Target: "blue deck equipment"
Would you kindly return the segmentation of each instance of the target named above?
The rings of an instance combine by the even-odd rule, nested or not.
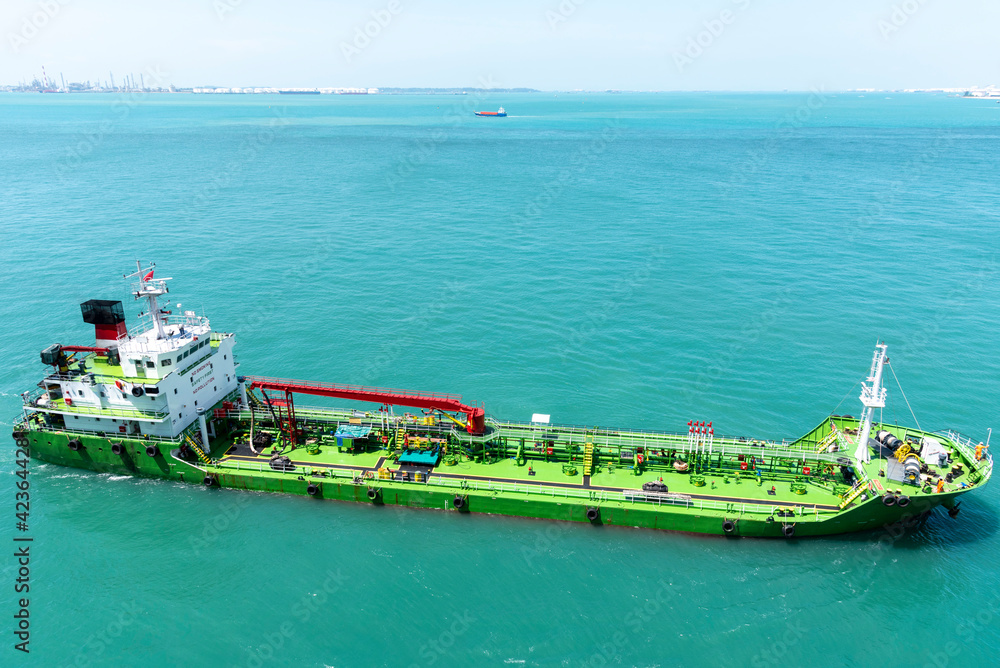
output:
[[[339,425],[334,435],[335,436],[338,448],[346,447],[350,448],[353,447],[353,440],[359,438],[365,438],[370,432],[372,427],[359,425]]]

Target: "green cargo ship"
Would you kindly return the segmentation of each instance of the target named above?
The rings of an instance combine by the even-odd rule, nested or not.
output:
[[[874,422],[875,412],[886,404],[881,372],[888,363],[885,343],[878,344],[861,394],[862,416],[831,415],[796,441],[717,436],[711,422],[689,421],[686,434],[554,425],[546,415],[535,415],[530,422],[501,422],[454,395],[241,375],[233,358],[234,334],[213,331],[206,317],[166,310],[167,278],[154,278],[154,268],[137,263],[132,292],[148,306],[136,325],[127,328],[121,301],[91,300],[81,305],[85,322],[95,325],[96,343],[87,346],[51,345],[40,356],[50,370],[35,390],[23,393],[23,410],[12,431],[17,446],[38,460],[101,472],[163,478],[218,488],[283,492],[323,499],[435,509],[458,513],[493,514],[721,535],[792,538],[869,530],[925,515],[940,505],[956,518],[960,495],[987,484],[993,471],[988,439],[980,444],[953,431],[932,433],[908,426]],[[302,404],[302,395],[359,402],[346,409]]]

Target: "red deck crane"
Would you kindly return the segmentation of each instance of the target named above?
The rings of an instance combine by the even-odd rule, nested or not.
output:
[[[293,394],[297,393],[400,406],[464,413],[466,417],[466,429],[470,434],[479,435],[485,431],[485,408],[462,404],[460,395],[435,393],[425,393],[406,390],[380,388],[265,377],[247,376],[248,389],[255,388],[285,393],[285,399],[281,404],[286,408],[289,434],[293,437],[295,426]]]

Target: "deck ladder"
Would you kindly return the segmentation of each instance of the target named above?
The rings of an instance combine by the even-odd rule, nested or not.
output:
[[[247,390],[246,395],[247,393],[248,401],[250,404],[251,412],[255,408],[264,408],[264,406],[260,399],[256,396],[252,390]]]
[[[839,441],[838,436],[839,433],[836,429],[825,436],[818,444],[816,451],[817,453],[821,453],[834,443],[835,441]]]
[[[583,476],[589,476],[592,474],[593,456],[594,448],[593,437],[593,433],[588,433],[585,438],[584,459]]]
[[[200,445],[192,437],[190,433],[185,433],[185,441],[203,463],[211,465],[213,462]]]
[[[844,499],[840,504],[840,509],[844,509],[868,489],[868,485],[861,483],[856,486]]]

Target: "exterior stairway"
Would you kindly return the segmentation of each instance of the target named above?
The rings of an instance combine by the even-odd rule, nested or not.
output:
[[[201,461],[206,464],[211,465],[213,462],[203,449],[192,436],[190,433],[185,433],[185,440],[187,444],[196,454]]]

